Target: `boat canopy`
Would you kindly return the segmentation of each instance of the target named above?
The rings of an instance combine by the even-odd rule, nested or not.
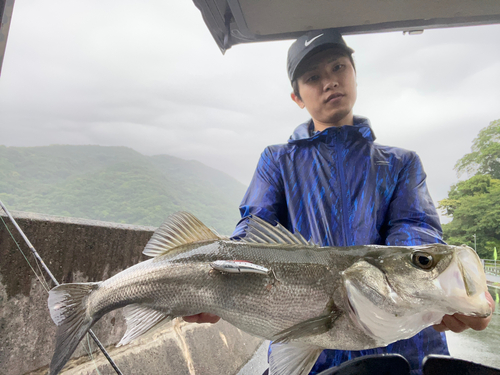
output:
[[[201,12],[206,24],[217,44],[223,53],[235,44],[275,40],[293,39],[307,31],[332,28],[336,28],[343,34],[353,34],[394,31],[401,31],[411,33],[419,33],[428,28],[437,28],[500,23],[500,1],[495,0],[327,0],[192,0]]]

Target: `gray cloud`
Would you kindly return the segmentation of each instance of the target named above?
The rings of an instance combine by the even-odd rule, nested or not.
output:
[[[190,1],[110,1],[88,3],[74,0],[47,0],[43,2],[16,2],[0,84],[0,143],[9,146],[28,146],[58,144],[91,144],[128,146],[146,154],[169,154],[188,159],[195,159],[226,172],[245,183],[249,182],[260,154],[266,145],[285,142],[295,126],[308,119],[308,113],[300,110],[289,98],[291,88],[286,75],[286,54],[290,41],[235,46],[223,57],[201,19],[200,13]],[[393,33],[347,36],[346,40],[355,50],[358,79],[358,101],[354,111],[370,118],[379,142],[415,150],[419,153],[426,167],[431,194],[436,201],[445,197],[450,185],[457,181],[453,167],[457,159],[469,151],[472,140],[481,129],[500,116],[500,25],[490,26],[428,30],[418,37]]]

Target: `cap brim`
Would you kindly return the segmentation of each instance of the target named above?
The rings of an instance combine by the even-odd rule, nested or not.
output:
[[[304,61],[306,59],[313,55],[328,49],[337,48],[345,51],[349,53],[350,54],[355,53],[353,49],[345,45],[336,43],[326,43],[321,45],[320,45],[308,51],[303,56],[298,59],[299,61],[296,65],[292,75],[291,81],[293,81],[297,79],[296,74],[300,66]]]

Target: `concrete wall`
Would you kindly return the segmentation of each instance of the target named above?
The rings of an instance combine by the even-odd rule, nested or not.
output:
[[[225,322],[209,325],[188,324],[177,320],[163,329],[123,347],[114,347],[125,332],[125,324],[120,309],[106,315],[92,328],[124,374],[234,374],[251,356],[262,341],[242,332]],[[14,236],[15,242],[0,219],[0,373],[7,375],[32,374],[46,374],[54,348],[55,326],[49,316],[47,305],[47,290],[53,286],[49,278],[39,270],[27,247],[2,211],[1,216]],[[82,282],[103,280],[144,259],[141,253],[155,228],[14,212],[14,217],[59,282]],[[87,344],[85,338],[77,349],[72,359],[64,369],[63,374],[94,374],[98,368],[100,374],[113,374],[114,371],[90,338]],[[43,281],[38,279],[16,246],[16,240],[38,275],[44,275]],[[92,359],[88,353],[93,351]]]

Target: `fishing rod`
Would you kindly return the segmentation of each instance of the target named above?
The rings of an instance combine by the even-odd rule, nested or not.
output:
[[[56,286],[60,285],[60,284],[51,272],[36,250],[10,213],[6,207],[0,199],[0,205],[4,212],[5,212],[9,219],[20,234],[24,240],[28,247],[35,257],[40,263],[44,269]],[[109,355],[106,350],[92,330],[87,331],[115,371],[118,375],[123,375],[122,373],[113,360]]]

